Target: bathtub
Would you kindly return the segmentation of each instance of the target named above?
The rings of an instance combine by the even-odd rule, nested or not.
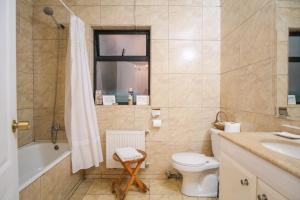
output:
[[[24,188],[28,186],[48,171],[63,160],[68,156],[69,156],[71,152],[67,143],[57,143],[59,150],[54,150],[54,145],[51,143],[32,143],[19,148],[18,152],[19,170],[19,191],[23,190]]]

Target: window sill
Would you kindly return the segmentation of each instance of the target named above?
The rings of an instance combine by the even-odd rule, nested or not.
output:
[[[134,107],[141,108],[151,108],[151,105],[96,105],[96,107],[104,108],[102,107],[107,108],[113,107],[115,108],[120,107],[124,108],[128,107],[130,108]]]

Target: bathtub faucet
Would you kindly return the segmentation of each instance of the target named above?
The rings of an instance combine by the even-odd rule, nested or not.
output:
[[[64,130],[65,129],[61,128],[60,124],[57,122],[53,122],[52,126],[51,127],[51,140],[53,144],[56,144],[57,140],[57,137],[58,131]]]

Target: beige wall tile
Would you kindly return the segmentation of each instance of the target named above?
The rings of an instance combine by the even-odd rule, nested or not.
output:
[[[181,5],[197,6],[202,6],[203,4],[202,5],[203,0],[169,0],[169,5],[179,5],[183,6]]]
[[[69,4],[73,5],[82,6],[93,6],[100,5],[101,0],[72,0]]]
[[[220,51],[221,53],[220,46],[220,42],[218,41],[205,41],[203,42],[202,43],[202,57],[201,72],[204,73],[215,74],[219,74],[220,72]]]
[[[119,6],[124,5],[134,5],[134,0],[125,0],[127,1],[121,0],[101,0],[101,5],[115,5]]]
[[[203,0],[203,6],[221,6],[221,1],[223,0]]]
[[[151,43],[151,73],[168,73],[169,71],[169,62],[168,58],[169,46],[169,41],[167,40],[152,40]]]
[[[220,17],[220,11],[221,11],[220,7],[204,7],[203,10],[203,18],[202,39],[205,40],[220,40]]]
[[[33,106],[33,75],[29,73],[26,73],[18,72],[17,79],[17,102],[18,108],[32,108]]]
[[[113,26],[124,25],[134,25],[134,7],[132,6],[101,6],[101,25]]]
[[[170,39],[183,39],[196,40],[200,40],[202,35],[203,30],[202,29],[202,22],[203,16],[202,7],[187,6],[181,7],[183,6],[170,6],[169,9],[169,16],[170,20],[169,25],[169,35]]]
[[[151,28],[151,38],[154,39],[168,39],[168,7],[166,6],[136,6],[135,9],[135,20],[136,26],[150,26]]]
[[[55,75],[40,74],[34,76],[35,81],[34,88],[34,108],[52,108],[54,104],[54,100],[55,84],[53,84],[56,80]]]
[[[84,22],[89,24],[92,25],[99,25],[100,23],[100,6],[72,6],[71,8]]]
[[[276,83],[277,83],[276,87],[277,95],[277,107],[286,107],[288,104],[287,98],[288,92],[288,75],[277,75],[277,79]]]
[[[172,73],[199,73],[201,72],[202,52],[202,46],[200,41],[195,41],[175,40],[170,40],[169,43],[169,72]]]
[[[152,74],[151,87],[151,105],[157,107],[167,107],[169,104],[169,100],[168,96],[169,92],[169,75],[159,74],[154,74],[153,76]]]
[[[277,69],[277,74],[284,75],[288,74],[288,43],[286,42],[277,42],[277,65],[276,63]]]
[[[238,26],[240,22],[239,17],[240,11],[239,13],[240,5],[240,0],[226,0],[222,6],[221,19],[221,35],[222,39],[224,37],[237,27],[239,27]]]
[[[168,5],[168,0],[136,0],[135,3],[137,5]]]
[[[240,12],[239,17],[240,15],[239,21],[240,19],[240,23],[244,22],[245,20],[258,11],[266,5],[266,3],[271,2],[268,0],[254,0],[250,1],[244,0],[240,0],[239,3],[241,4],[239,12]]]
[[[189,75],[174,74],[170,74],[169,79],[169,106],[172,107],[179,107],[186,106],[184,107],[195,106],[201,106],[202,102],[201,103],[202,96],[201,92],[203,85],[203,79],[201,75],[195,75],[187,74]]]
[[[256,13],[256,15],[243,24],[241,26],[241,35],[243,35],[243,39],[240,42],[240,57],[241,55],[240,63],[242,66],[260,61],[269,58],[274,57],[274,43],[275,39],[274,22],[274,5],[271,1],[271,3],[267,4],[263,9]]]
[[[221,72],[227,72],[240,67],[240,43],[241,37],[240,32],[239,30],[235,30],[230,34],[223,38],[221,44]]]
[[[204,75],[203,80],[203,86],[204,84],[202,91],[202,106],[205,107],[219,107],[220,103],[220,76],[218,75]]]
[[[35,40],[34,43],[34,73],[37,74],[45,74],[52,75],[56,74],[57,65],[58,61],[58,40]]]

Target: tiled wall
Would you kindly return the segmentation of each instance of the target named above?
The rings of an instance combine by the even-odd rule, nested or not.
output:
[[[108,107],[98,106],[97,111],[103,150],[105,156],[105,129],[122,129],[143,130],[150,129],[150,133],[146,138],[146,149],[148,156],[149,168],[143,171],[143,176],[163,176],[164,172],[170,167],[170,158],[173,153],[183,151],[194,151],[211,154],[208,130],[214,120],[220,103],[220,1],[197,0],[187,1],[163,0],[155,1],[151,0],[119,1],[94,0],[92,1],[73,1],[71,8],[88,23],[95,27],[123,27],[130,28],[151,27],[151,106],[118,106]],[[86,177],[109,177],[116,172],[102,167],[86,170]],[[161,108],[162,127],[157,129],[151,127],[151,107]]]
[[[56,1],[53,3],[49,1],[36,0],[34,4],[33,9],[33,51],[34,73],[34,87],[33,85],[34,93],[34,134],[35,140],[49,140],[51,136],[51,132],[50,131],[53,119],[53,113],[55,108],[55,121],[59,122],[63,128],[64,122],[63,118],[64,112],[64,80],[65,60],[67,48],[67,37],[68,27],[67,25],[69,16],[65,9]],[[48,16],[44,14],[43,9],[46,6],[53,8],[55,18],[59,23],[63,23],[66,27],[64,30],[58,29],[53,20]],[[65,140],[66,138],[64,131],[59,131],[58,136],[58,140]],[[57,82],[57,93],[55,97],[56,87]],[[56,105],[54,108],[55,102],[56,97]]]
[[[18,120],[29,120],[31,124],[30,130],[22,131],[18,131],[18,145],[19,147],[29,143],[33,141],[33,78],[33,51],[32,28],[32,24],[33,6],[31,0],[17,0],[17,16],[16,20],[17,22],[16,26],[17,30],[17,108]]]
[[[229,114],[230,119],[241,122],[243,131],[253,131],[257,130],[264,131],[271,131],[278,130],[280,124],[290,124],[299,125],[299,121],[289,121],[275,117],[276,80],[276,11],[276,4],[275,0],[255,0],[251,1],[243,0],[224,0],[221,13],[221,38],[222,42],[221,49],[221,108]]]

